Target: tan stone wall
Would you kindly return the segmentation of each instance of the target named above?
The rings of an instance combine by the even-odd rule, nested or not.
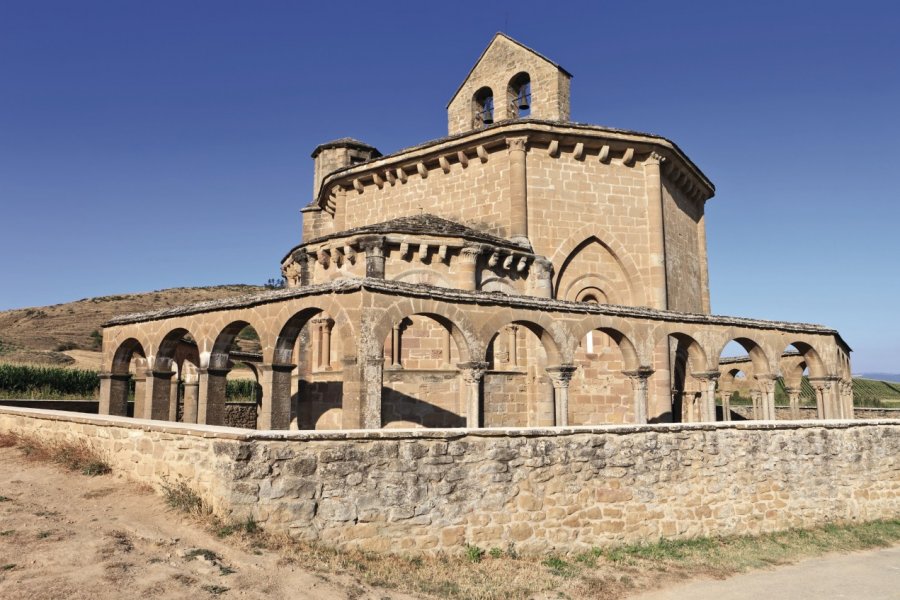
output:
[[[704,208],[696,202],[687,199],[679,189],[664,180],[663,191],[665,227],[666,272],[668,293],[668,308],[672,310],[699,313],[704,313],[703,295],[709,292],[703,288],[704,280],[701,270],[706,268],[705,257],[701,260],[699,229],[699,222]]]
[[[162,478],[183,479],[225,520],[255,519],[268,529],[336,546],[404,553],[462,552],[464,542],[487,548],[512,544],[521,552],[574,551],[608,544],[672,538],[756,533],[844,520],[894,519],[900,509],[900,421],[814,422],[635,426],[550,430],[464,430],[351,433],[251,432],[201,426],[167,425],[111,417],[75,416],[32,409],[0,408],[0,431],[40,436],[43,440],[83,440],[106,456],[116,473],[158,486]]]

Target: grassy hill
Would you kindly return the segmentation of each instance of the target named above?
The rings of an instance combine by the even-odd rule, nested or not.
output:
[[[100,326],[114,316],[260,292],[265,287],[248,285],[226,285],[222,286],[187,288],[175,288],[143,293],[88,298],[64,304],[0,311],[0,362],[80,366],[95,369],[99,366]]]

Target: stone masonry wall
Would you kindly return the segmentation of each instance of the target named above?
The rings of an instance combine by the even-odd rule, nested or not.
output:
[[[598,545],[654,539],[750,533],[814,525],[830,521],[896,518],[900,509],[900,421],[851,421],[629,426],[545,430],[535,429],[308,432],[247,432],[219,427],[160,423],[21,408],[0,408],[0,431],[39,436],[47,440],[83,440],[105,455],[116,473],[158,486],[162,478],[183,478],[226,520],[252,517],[269,529],[336,546],[406,553],[462,551],[464,543],[505,547],[511,543],[521,552],[573,551]]]

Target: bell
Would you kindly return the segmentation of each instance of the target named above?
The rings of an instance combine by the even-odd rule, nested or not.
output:
[[[527,110],[530,108],[528,99],[524,94],[519,97],[517,105],[520,110]]]
[[[488,112],[485,112],[483,116],[482,122],[486,125],[489,125],[493,123],[493,118],[492,113]]]

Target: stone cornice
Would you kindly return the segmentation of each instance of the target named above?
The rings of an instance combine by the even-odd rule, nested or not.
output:
[[[471,291],[369,278],[341,279],[322,284],[273,291],[228,299],[210,301],[184,306],[117,317],[104,324],[104,328],[224,310],[240,309],[308,296],[354,293],[362,290],[399,297],[425,298],[468,304],[508,306],[515,308],[609,316],[678,323],[701,324],[775,330],[785,332],[835,336],[842,341],[837,331],[821,325],[680,312],[618,305],[598,304],[549,299],[532,296],[511,295],[495,292]]]
[[[550,156],[560,156],[560,147],[569,148],[583,159],[586,150],[597,153],[600,162],[607,162],[616,154],[629,166],[634,163],[634,154],[654,154],[667,159],[667,175],[690,196],[704,201],[714,196],[715,188],[713,184],[673,141],[657,135],[584,124],[533,119],[520,119],[499,122],[487,128],[429,141],[373,160],[333,171],[324,178],[317,198],[302,211],[319,210],[333,210],[335,192],[363,193],[366,185],[381,187],[404,182],[411,176],[427,177],[430,171],[439,170],[448,174],[451,164],[460,164],[464,169],[470,160],[488,161],[491,150],[506,148],[507,138],[528,136],[529,145],[548,144]]]

